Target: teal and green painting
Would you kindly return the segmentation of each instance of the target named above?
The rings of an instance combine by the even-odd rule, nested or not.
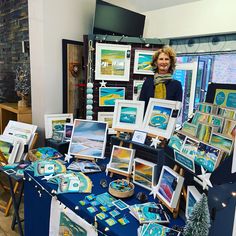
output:
[[[203,168],[210,172],[213,172],[216,166],[220,154],[220,150],[214,147],[204,143],[200,142],[199,144],[195,158],[195,163],[199,165],[205,167]]]
[[[125,72],[125,64],[126,54],[126,50],[116,50],[102,49],[101,52],[101,74],[104,75],[113,75],[124,76]]]
[[[143,236],[171,236],[169,235],[174,236],[179,236],[180,234],[181,233],[172,229],[156,223],[149,223],[147,227],[144,231],[142,235]]]
[[[152,110],[150,119],[149,124],[149,126],[154,127],[161,129],[166,130],[168,125],[169,120],[172,110],[171,108],[162,107],[158,106],[153,106],[153,110]]]
[[[233,141],[233,140],[224,136],[222,136],[218,134],[212,133],[211,139],[210,139],[209,143],[214,146],[227,152],[230,153],[232,149]]]
[[[140,53],[138,57],[138,70],[141,71],[152,71],[151,60],[152,62],[152,55],[144,54]]]
[[[218,127],[218,132],[221,132],[223,126],[224,118],[219,116],[214,115],[210,115],[209,118],[208,123],[216,127]]]
[[[200,122],[208,122],[209,114],[205,113],[197,112],[194,114],[194,116],[191,123],[196,125]]]
[[[198,148],[199,142],[189,138],[187,138],[183,146],[182,151],[185,154],[190,157],[194,159],[195,156]]]
[[[99,90],[99,106],[114,106],[115,104],[115,100],[123,100],[125,97],[125,88],[105,87],[100,87]]]
[[[9,158],[12,147],[13,147],[11,143],[1,140],[0,141],[0,151],[3,153],[4,157],[8,160]]]
[[[196,137],[201,141],[205,142],[209,142],[209,141],[212,131],[213,128],[209,125],[201,123],[199,123],[197,128]]]
[[[137,113],[137,108],[133,107],[121,107],[120,120],[121,123],[125,123],[134,124],[136,123]]]
[[[199,105],[199,111],[202,112],[207,113],[211,113],[212,111],[212,107],[213,105],[201,103]]]
[[[170,138],[168,146],[169,146],[176,150],[181,151],[186,136],[180,133],[176,133],[178,132],[174,133],[174,135]]]
[[[196,132],[197,126],[193,124],[188,122],[184,122],[182,127],[182,131],[183,131],[188,134],[195,136]]]
[[[53,133],[55,131],[64,131],[64,126],[66,122],[65,118],[64,120],[52,120],[52,129]]]

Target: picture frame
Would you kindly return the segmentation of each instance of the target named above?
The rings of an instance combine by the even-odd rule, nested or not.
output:
[[[177,152],[179,151],[174,150],[174,155],[175,161],[181,165],[182,166],[194,173],[195,173],[195,169],[194,158],[190,157],[183,153]]]
[[[191,123],[187,121],[185,121],[182,126],[181,132],[182,131],[188,134],[188,135],[195,136],[196,134],[197,129],[197,125]]]
[[[124,87],[99,87],[99,106],[102,107],[108,107],[115,106],[115,101],[118,100],[124,100],[125,98],[125,94],[126,88]]]
[[[134,160],[135,150],[130,148],[123,147],[115,145],[113,145],[111,154],[110,161],[107,166],[109,169],[109,171],[112,170],[118,171],[122,176],[122,172],[123,173],[127,175],[131,174],[132,170],[133,160]]]
[[[236,96],[236,92],[235,90],[225,89],[216,89],[215,94],[214,101],[213,103],[220,106],[223,106],[231,108],[236,108],[236,102],[235,104]]]
[[[108,123],[108,134],[114,134],[118,133],[112,128],[113,119],[114,115],[114,112],[98,112],[98,119],[96,120],[106,122]]]
[[[217,132],[221,132],[223,127],[225,118],[217,115],[211,114],[208,119],[208,123],[216,127],[219,127]]]
[[[95,64],[95,80],[99,80],[120,81],[129,81],[130,67],[131,45],[114,44],[100,43],[97,42],[96,45]]]
[[[93,158],[104,159],[104,156],[106,144],[107,131],[108,125],[106,122],[96,121],[91,120],[75,119],[74,122],[71,139],[70,142],[68,152],[71,155],[73,155],[87,159]]]
[[[146,140],[147,134],[146,132],[138,130],[134,130],[134,132],[132,138],[132,142],[138,143],[140,144],[144,144]]]
[[[134,159],[133,178],[133,183],[134,183],[145,188],[149,190],[152,190],[152,188],[155,184],[156,186],[156,174],[157,164],[138,158],[136,158]]]
[[[199,142],[199,143],[195,158],[195,163],[200,166],[205,167],[203,168],[210,172],[213,172],[220,162],[221,161],[222,153],[220,149],[213,146],[207,143],[201,142]]]
[[[136,130],[140,129],[142,126],[144,110],[144,101],[123,100],[116,100],[115,102],[114,115],[112,128],[115,129],[119,129]]]
[[[83,73],[84,75],[83,58],[83,42],[77,41],[72,40],[62,39],[62,44],[63,74],[63,113],[72,113],[74,117],[79,117],[83,116],[83,112],[85,112],[85,108],[83,108],[84,101],[83,103],[84,94],[83,87],[77,86],[84,83],[84,78]]]
[[[186,137],[185,141],[182,147],[181,152],[185,155],[193,159],[194,160],[198,147],[199,143],[199,141],[195,139],[188,137]]]
[[[196,111],[193,118],[191,122],[192,124],[196,125],[200,122],[206,122],[207,124],[210,114],[201,112],[200,111]]]
[[[209,142],[209,144],[215,147],[224,151],[229,154],[231,154],[231,153],[233,146],[233,139],[226,136],[222,134],[214,132],[212,132]]]
[[[199,192],[195,186],[187,186],[187,197],[186,202],[185,215],[187,219],[188,219],[192,212],[194,205],[200,200],[202,196]]]
[[[153,68],[151,65],[152,60],[154,52],[156,51],[144,50],[135,50],[134,60],[134,64],[133,73],[135,74],[139,74],[154,75]]]
[[[222,134],[223,134],[232,138],[235,139],[236,133],[236,120],[225,118],[224,127],[223,125]]]
[[[205,113],[207,113],[216,114],[217,110],[217,105],[211,103],[201,102],[203,103],[199,103],[198,107],[198,111]]]
[[[133,80],[133,100],[137,101],[138,99],[139,101],[139,97],[141,92],[142,86],[144,82],[144,80]]]
[[[182,186],[183,186],[184,178],[178,174],[168,166],[163,166],[162,169],[157,186],[157,195],[159,199],[165,203],[168,207],[172,208],[176,208],[181,192]]]
[[[175,131],[173,135],[171,137],[169,141],[168,146],[178,151],[181,151],[186,138],[186,135],[179,131]]]
[[[165,138],[168,139],[170,138],[175,128],[176,121],[180,111],[181,106],[181,102],[168,100],[160,99],[150,98],[145,115],[143,123],[143,130],[152,135],[156,136],[160,136]]]
[[[44,115],[45,127],[45,138],[47,139],[52,138],[53,131],[64,131],[64,125],[67,123],[73,123],[73,115],[72,113],[69,113],[65,114],[46,114]],[[69,122],[67,121],[70,120]]]

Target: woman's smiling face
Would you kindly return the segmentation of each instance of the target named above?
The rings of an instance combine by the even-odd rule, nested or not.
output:
[[[169,73],[170,63],[170,58],[167,54],[163,53],[161,53],[158,58],[157,61],[157,66],[159,75],[160,74],[164,74]]]

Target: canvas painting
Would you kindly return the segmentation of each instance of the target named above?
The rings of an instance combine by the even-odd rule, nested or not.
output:
[[[144,103],[143,101],[123,100],[117,100],[115,104],[114,114],[113,125],[112,127],[115,129],[122,129],[133,130],[140,129],[142,125],[143,116],[144,112]]]
[[[184,178],[167,166],[163,166],[162,169],[157,187],[158,191],[157,192],[158,199],[159,198],[169,206],[169,207],[174,208],[176,207],[178,200],[180,196],[181,191],[183,184]]]
[[[133,181],[133,182],[147,189],[151,190],[152,188],[155,184],[156,169],[157,165],[151,162],[143,160],[139,158],[135,158],[134,161]]]
[[[182,153],[177,152],[179,151],[174,150],[174,153],[175,161],[192,172],[196,173],[195,172],[194,158],[188,156]]]
[[[144,80],[134,80],[133,83],[133,100],[139,100],[139,97],[141,92],[142,86],[144,82]]]
[[[209,141],[209,145],[210,144],[230,154],[232,150],[233,144],[233,140],[230,138],[221,134],[217,133],[215,133],[213,132]]]
[[[187,194],[186,207],[185,214],[186,218],[189,218],[190,214],[191,215],[194,205],[201,199],[201,195],[198,191],[195,186],[187,186]]]
[[[125,88],[123,87],[99,87],[99,106],[114,106],[116,100],[124,100],[125,98]]]
[[[236,120],[228,119],[226,117],[224,124],[222,132],[222,134],[226,135],[234,139],[235,139],[236,133]]]
[[[116,132],[112,127],[114,112],[98,112],[98,121],[102,121],[107,123],[108,125],[108,134],[116,134]]]
[[[224,118],[220,116],[211,114],[209,117],[208,122],[210,124],[216,127],[218,127],[218,128],[217,132],[221,132],[223,127],[224,122]]]
[[[215,168],[216,168],[220,161],[221,155],[220,149],[217,148],[205,143],[201,142],[200,141],[196,154],[195,159],[195,163],[199,165],[205,167],[203,168],[210,172],[213,172]]]
[[[124,81],[129,81],[130,63],[130,57],[131,47],[130,45],[108,44],[100,43],[96,43],[96,59],[95,76],[95,80],[103,80]]]
[[[145,115],[143,125],[143,129],[148,133],[156,136],[160,136],[165,138],[168,139],[170,138],[175,128],[176,121],[178,116],[181,105],[181,103],[179,102],[167,100],[160,99],[150,98],[147,109]]]
[[[105,147],[106,145],[107,123],[105,122],[92,121],[79,119],[75,119],[71,138],[68,153],[69,153],[73,155],[84,157],[99,158],[104,158]]]
[[[168,146],[169,146],[178,151],[181,151],[186,137],[185,135],[179,132],[175,132],[171,137],[169,141]]]
[[[199,142],[199,141],[192,139],[188,137],[187,137],[185,142],[183,146],[181,151],[186,155],[192,158],[193,160],[195,156],[198,148]]]
[[[186,121],[185,123],[184,121],[181,131],[182,131],[190,135],[194,136],[196,135],[197,127],[197,126],[191,123]]]
[[[211,134],[214,130],[212,126],[207,123],[199,122],[197,126],[196,137],[201,141],[205,142],[209,142],[209,141]]]
[[[131,173],[132,169],[133,162],[135,151],[134,149],[127,148],[119,146],[113,145],[110,161],[107,168],[115,170],[122,173],[129,174]]]
[[[198,111],[196,112],[195,113],[191,123],[195,125],[196,125],[200,122],[208,122],[209,114],[205,113],[203,113]]]
[[[152,75],[154,74],[153,69],[151,65],[152,59],[152,57],[154,53],[154,51],[140,50],[135,50],[134,67],[134,74],[147,74]]]

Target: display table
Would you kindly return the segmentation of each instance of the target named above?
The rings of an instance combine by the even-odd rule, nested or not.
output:
[[[18,104],[16,103],[0,103],[0,131],[2,134],[9,120],[13,120],[17,121],[31,124],[32,122],[32,113],[31,108],[28,107],[24,108],[18,108]]]
[[[25,236],[40,235],[48,235],[49,230],[50,212],[50,207],[52,196],[52,190],[57,188],[57,185],[50,184],[48,183],[40,177],[34,177],[32,172],[27,171],[25,174],[25,192],[24,196],[25,202],[24,206],[25,218]],[[130,223],[124,226],[118,223],[110,227],[106,223],[104,220],[98,220],[98,229],[106,235],[120,235],[124,236],[128,234],[133,236],[137,235],[137,229],[139,226],[139,222],[130,214],[128,209],[124,209],[126,210],[121,211],[121,216],[125,216],[130,222]],[[77,193],[67,193],[65,194],[61,194],[56,196],[58,200],[72,210],[81,217],[91,224],[95,223],[94,222],[94,217],[98,212],[92,214],[87,211],[86,206],[80,206],[79,201],[84,199],[89,194]],[[100,184],[100,179],[106,179],[108,183],[109,183],[116,178],[121,178],[121,176],[116,175],[112,178],[106,176],[104,172],[100,172],[102,173],[86,174],[91,178],[93,185],[92,192],[97,195],[108,191],[108,187],[104,189]],[[147,194],[150,202],[154,200],[152,196],[149,196],[150,191],[136,185],[135,188],[135,194],[131,197],[123,201],[130,205],[141,203],[136,197],[138,192],[143,192]],[[171,219],[169,226],[178,225],[180,226],[184,225],[184,221],[179,218],[175,219]],[[104,228],[109,227],[109,231],[106,233]],[[77,205],[80,209],[76,210],[75,209]],[[159,200],[155,200],[156,203]]]

